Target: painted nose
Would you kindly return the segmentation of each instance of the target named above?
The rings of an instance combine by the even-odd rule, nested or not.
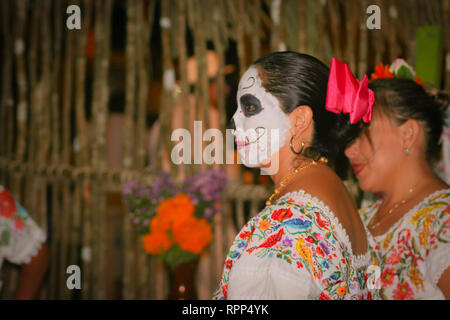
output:
[[[228,129],[235,130],[236,128],[236,126],[233,118],[232,118],[229,123],[228,128]]]

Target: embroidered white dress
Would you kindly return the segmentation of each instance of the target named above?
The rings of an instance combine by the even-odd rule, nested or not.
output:
[[[360,256],[353,255],[348,235],[330,209],[320,200],[301,190],[285,194],[275,203],[267,207],[247,223],[236,237],[227,255],[221,281],[212,299],[259,299],[264,300],[277,299],[371,299],[373,294],[366,286],[367,268],[371,263],[370,251]]]
[[[443,272],[450,267],[450,189],[443,189],[429,195],[408,212],[384,234],[376,237],[369,235],[369,244],[373,254],[373,260],[381,269],[380,285],[381,287],[380,294],[383,299],[403,300],[408,299],[445,299],[437,284]],[[378,210],[381,201],[377,201],[360,211],[361,217],[366,226]]]
[[[4,187],[0,185],[0,272],[4,259],[10,262],[18,265],[29,263],[34,256],[38,253],[42,245],[46,240],[46,235],[36,224],[30,217],[27,212],[11,195]],[[2,278],[0,273],[0,291],[2,286]]]

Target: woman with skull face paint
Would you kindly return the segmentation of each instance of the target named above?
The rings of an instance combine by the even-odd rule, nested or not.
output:
[[[373,294],[366,285],[366,270],[371,261],[365,230],[353,201],[342,182],[332,169],[335,158],[361,131],[360,120],[370,121],[373,97],[367,87],[367,80],[360,83],[348,72],[343,86],[323,63],[311,56],[292,52],[276,52],[257,60],[240,79],[237,96],[238,108],[233,117],[234,132],[239,155],[245,165],[260,168],[270,175],[275,185],[275,191],[268,201],[265,209],[248,221],[236,237],[227,256],[221,280],[213,299],[371,299]],[[332,100],[351,97],[342,104]],[[335,66],[342,68],[343,64],[335,64],[331,71],[336,73]],[[339,105],[351,104],[341,111]]]
[[[381,295],[383,299],[450,299],[450,188],[434,174],[431,165],[440,155],[440,138],[444,123],[444,112],[449,104],[448,99],[443,94],[431,95],[419,84],[411,79],[398,79],[392,63],[391,73],[371,82],[369,86],[375,94],[374,119],[368,128],[345,151],[363,190],[379,194],[382,198],[361,210],[361,217],[369,232],[369,243],[377,264],[381,270]],[[404,61],[395,61],[409,67]]]

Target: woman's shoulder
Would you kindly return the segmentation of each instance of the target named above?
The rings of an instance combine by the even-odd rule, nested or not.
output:
[[[273,220],[275,224],[282,224],[289,232],[294,232],[303,230],[320,238],[322,236],[329,239],[333,238],[337,242],[342,242],[343,245],[347,246],[349,241],[346,233],[341,224],[328,205],[321,199],[304,190],[291,191],[283,195],[274,205],[267,207],[267,211],[263,214]]]
[[[411,210],[411,215],[408,217],[412,225],[415,226],[415,229],[420,231],[424,228],[428,229],[432,226],[437,229],[441,229],[441,226],[445,224],[449,225],[450,213],[450,188],[438,190],[430,194],[422,201]]]

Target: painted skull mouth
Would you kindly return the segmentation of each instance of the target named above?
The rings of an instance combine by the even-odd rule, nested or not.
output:
[[[237,149],[239,150],[251,144],[256,142],[264,135],[265,131],[266,131],[264,127],[258,127],[254,129],[254,130],[256,134],[256,138],[253,140],[251,142],[248,135],[245,136],[245,140],[236,140]]]

